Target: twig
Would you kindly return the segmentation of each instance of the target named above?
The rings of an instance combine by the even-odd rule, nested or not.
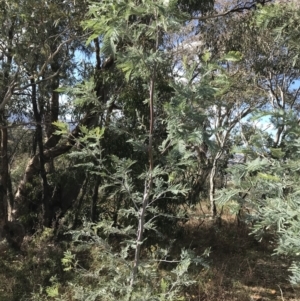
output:
[[[283,292],[279,285],[277,285],[279,288],[281,295],[281,297],[282,301],[285,301],[283,296]]]
[[[238,12],[242,12],[245,10],[249,10],[256,7],[257,4],[259,4],[258,0],[257,2],[255,1],[248,6],[244,5],[246,6],[239,7],[239,5],[238,5],[231,9],[227,11],[213,15],[204,16],[200,17],[193,17],[190,19],[195,20],[204,21],[210,19],[221,17],[225,16],[231,13]],[[264,4],[273,1],[271,0],[265,0],[264,3]]]

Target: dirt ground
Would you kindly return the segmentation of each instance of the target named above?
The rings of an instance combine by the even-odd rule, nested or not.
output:
[[[288,268],[291,262],[282,256],[275,256],[273,251],[276,246],[271,237],[265,237],[260,243],[253,237],[246,225],[237,225],[237,222],[233,216],[224,215],[220,225],[215,225],[206,220],[204,222],[192,216],[188,222],[184,225],[184,234],[178,241],[178,248],[185,246],[190,242],[190,247],[196,254],[201,255],[209,247],[211,252],[207,260],[210,269],[203,269],[196,273],[197,284],[187,293],[190,300],[206,301],[210,300],[221,301],[265,301],[270,300],[293,301],[300,300],[300,289],[292,286],[288,280],[289,275]]]
[[[271,236],[267,236],[259,243],[250,233],[249,228],[245,225],[238,225],[234,216],[223,214],[221,224],[216,225],[206,218],[201,218],[202,212],[191,212],[189,220],[179,227],[173,252],[178,255],[183,248],[193,250],[195,254],[201,256],[206,250],[210,249],[209,257],[204,258],[210,268],[197,266],[191,268],[189,277],[196,281],[195,285],[186,288],[185,295],[185,300],[190,301],[268,301],[272,300],[287,301],[300,301],[300,289],[292,286],[288,281],[289,275],[288,269],[291,263],[287,258],[273,255],[276,245]],[[59,263],[63,255],[63,251],[53,244],[49,245],[47,241],[33,248],[29,248],[22,253],[7,249],[6,245],[0,245],[0,301],[19,301],[25,292],[30,295],[31,290],[39,290],[39,286],[48,284],[38,282],[37,279],[48,279],[54,274],[63,274],[63,271],[59,270]],[[37,288],[32,284],[36,283]]]

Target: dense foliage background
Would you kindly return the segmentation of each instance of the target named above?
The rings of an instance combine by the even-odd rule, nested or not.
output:
[[[76,0],[24,1],[10,0],[0,2],[1,29],[0,34],[0,223],[1,229],[0,300],[273,300],[277,297],[295,300],[300,279],[300,216],[299,187],[300,107],[299,30],[300,8],[297,1],[243,0],[108,0],[96,1]],[[236,269],[226,274],[227,264],[232,260]],[[263,268],[256,268],[263,261]]]

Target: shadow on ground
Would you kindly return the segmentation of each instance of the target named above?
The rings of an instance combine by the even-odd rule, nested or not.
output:
[[[189,246],[197,255],[201,255],[208,247],[212,250],[207,260],[210,267],[196,272],[197,285],[187,292],[189,300],[205,301],[209,300],[224,301],[234,300],[241,301],[255,300],[259,301],[276,300],[295,301],[300,299],[300,291],[292,287],[288,281],[289,274],[288,269],[290,263],[286,258],[272,255],[275,245],[271,237],[266,237],[260,243],[251,235],[247,226],[237,225],[234,219],[222,220],[221,225],[217,226],[208,221],[201,223],[192,219],[184,225],[184,232],[178,239],[178,248]]]

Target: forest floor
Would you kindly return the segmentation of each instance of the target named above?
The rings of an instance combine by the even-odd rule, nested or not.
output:
[[[178,249],[189,245],[196,254],[200,255],[208,248],[210,248],[210,254],[207,260],[210,268],[199,271],[195,277],[197,280],[197,284],[189,294],[190,300],[196,301],[265,301],[269,300],[294,301],[300,301],[300,289],[292,286],[288,281],[289,275],[288,268],[291,262],[282,256],[274,256],[274,250],[275,246],[271,237],[266,237],[259,243],[250,233],[249,228],[245,225],[238,225],[234,216],[228,214],[222,215],[222,222],[220,226],[213,225],[207,220],[203,222],[198,219],[199,214],[192,214],[190,219],[184,226],[184,234],[177,242]]]
[[[266,237],[260,243],[250,234],[247,226],[238,226],[234,217],[229,215],[223,215],[222,224],[217,227],[208,220],[200,221],[200,212],[193,212],[188,222],[183,225],[177,236],[174,253],[179,254],[182,248],[191,248],[197,255],[201,255],[210,247],[210,253],[206,260],[210,268],[195,267],[191,269],[191,278],[197,281],[195,286],[185,288],[185,300],[194,301],[262,301],[272,300],[291,301],[300,300],[300,289],[293,288],[288,281],[289,274],[288,269],[291,262],[282,256],[273,256],[275,246],[271,238]],[[0,244],[0,301],[40,300],[38,298],[30,299],[31,292],[37,294],[40,289],[49,285],[49,278],[54,275],[64,275],[60,263],[65,248],[62,244],[58,245],[52,241],[50,232],[28,238],[29,242],[24,243],[21,251],[11,250],[3,240]],[[22,298],[26,295],[26,299]]]

